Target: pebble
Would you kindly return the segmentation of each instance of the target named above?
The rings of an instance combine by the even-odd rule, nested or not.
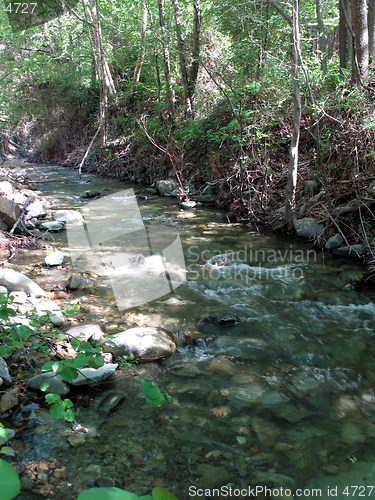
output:
[[[115,482],[112,478],[106,477],[101,477],[96,480],[96,485],[99,487],[113,487],[115,486]]]
[[[83,445],[86,441],[86,437],[82,434],[74,434],[70,436],[69,436],[67,440],[72,447],[77,447]]]

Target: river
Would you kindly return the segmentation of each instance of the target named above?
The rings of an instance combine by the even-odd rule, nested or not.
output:
[[[308,243],[267,233],[260,234],[250,228],[224,222],[224,212],[200,206],[194,211],[181,211],[174,199],[151,196],[137,201],[145,226],[155,231],[168,228],[178,234],[182,242],[187,280],[171,293],[130,309],[119,311],[111,289],[103,283],[95,294],[70,293],[66,305],[78,302],[87,322],[101,324],[109,334],[134,326],[160,326],[174,336],[195,337],[194,345],[178,347],[176,354],[159,362],[139,365],[134,375],[125,374],[93,396],[91,407],[79,407],[77,420],[83,426],[96,431],[81,447],[71,447],[66,440],[69,424],[51,421],[46,410],[34,403],[26,409],[30,414],[28,427],[17,436],[25,445],[18,460],[26,464],[46,462],[62,469],[61,479],[52,478],[50,494],[23,493],[19,498],[75,499],[79,491],[94,485],[98,477],[110,479],[117,485],[137,494],[146,494],[156,485],[168,488],[182,500],[189,498],[255,498],[265,498],[358,497],[374,498],[375,458],[375,308],[371,294],[359,294],[352,290],[350,282],[361,275],[362,269],[359,263],[314,250]],[[25,165],[21,170],[51,203],[51,210],[82,209],[89,201],[79,197],[87,190],[105,190],[106,196],[128,188],[141,192],[142,187],[86,174],[80,180],[76,171],[61,166]],[[11,263],[14,268],[30,274],[46,289],[63,283],[72,272],[70,267],[43,269],[35,275],[35,263],[43,261],[46,251],[31,249]],[[151,408],[146,404],[138,386],[144,377],[152,377],[174,400],[160,408]],[[99,412],[102,399],[113,392],[125,398],[107,417]],[[66,232],[51,234],[47,243],[69,254]],[[215,496],[206,491],[221,488]]]

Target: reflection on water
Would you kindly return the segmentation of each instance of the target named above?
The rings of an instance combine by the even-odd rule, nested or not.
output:
[[[325,499],[329,485],[342,489],[347,481],[367,487],[374,479],[375,401],[375,306],[370,296],[357,294],[347,285],[362,272],[358,265],[314,251],[304,242],[285,240],[274,235],[262,236],[240,226],[222,224],[222,214],[217,211],[199,208],[188,218],[176,207],[173,200],[156,198],[139,202],[144,222],[155,229],[160,221],[167,221],[178,229],[183,244],[188,281],[171,294],[125,313],[118,311],[110,292],[105,287],[93,298],[88,299],[91,322],[99,320],[120,331],[140,317],[146,326],[161,326],[172,334],[187,330],[197,338],[196,345],[180,347],[172,358],[137,368],[138,376],[120,378],[116,384],[96,396],[91,408],[81,409],[79,419],[82,425],[97,429],[97,436],[88,438],[81,448],[66,447],[65,440],[49,433],[44,437],[57,445],[53,452],[66,467],[70,480],[80,487],[92,484],[96,475],[111,477],[128,490],[144,495],[156,484],[172,489],[181,499],[189,498],[189,486],[212,488],[227,485],[243,489],[251,485],[266,485],[273,488],[306,488],[308,498],[308,488],[321,488]],[[84,202],[78,196],[87,185],[72,181],[76,173],[56,167],[53,173],[45,173],[46,180],[57,179],[40,186],[57,208],[79,208]],[[139,380],[152,375],[173,397],[173,403],[160,409],[148,408],[139,391]],[[110,192],[130,187],[116,181],[88,176],[91,189],[105,189]],[[124,400],[110,413],[103,412],[103,398],[112,393],[124,395]],[[33,437],[26,438],[33,443],[26,455],[43,457],[46,448],[38,445],[38,434]],[[201,321],[212,316],[225,319],[240,318],[225,329],[216,321]],[[57,235],[57,243],[64,248],[64,235]],[[264,491],[257,498],[273,498]],[[375,492],[367,489],[367,497],[374,498]],[[57,182],[64,171],[64,184]],[[282,498],[277,490],[273,497]],[[244,494],[235,498],[251,498]]]

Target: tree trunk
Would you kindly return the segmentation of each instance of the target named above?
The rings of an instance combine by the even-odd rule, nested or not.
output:
[[[107,143],[108,137],[108,130],[109,126],[108,119],[108,109],[110,96],[116,94],[116,89],[110,70],[108,62],[103,49],[100,15],[98,1],[95,0],[91,6],[86,0],[82,0],[86,19],[90,26],[92,35],[90,38],[94,55],[97,73],[100,86],[100,120],[101,142],[103,146]]]
[[[172,121],[175,113],[174,106],[174,95],[171,76],[170,65],[170,58],[166,26],[165,13],[165,7],[164,0],[158,0],[159,16],[159,23],[161,34],[161,41],[163,54],[164,70],[165,79],[166,87],[166,97],[169,117]]]
[[[130,95],[134,93],[137,85],[139,83],[140,77],[141,72],[144,60],[146,48],[146,34],[148,18],[148,7],[146,1],[147,0],[143,0],[142,15],[140,30],[140,42],[141,46],[140,53],[138,57],[134,71],[132,83],[130,91]]]
[[[340,68],[344,69],[348,67],[348,62],[351,57],[352,48],[351,39],[351,35],[349,29],[351,25],[351,16],[350,5],[349,0],[339,0],[339,50]]]
[[[293,101],[293,129],[290,150],[290,161],[286,194],[286,219],[289,229],[293,229],[296,216],[296,194],[298,169],[299,149],[301,114],[300,88],[299,79],[299,65],[300,43],[299,12],[299,0],[293,0],[293,6],[291,56],[292,93]]]
[[[359,83],[366,83],[369,76],[369,42],[367,16],[367,5],[366,0],[350,0],[352,20],[353,40],[352,72],[352,83],[356,84]]]
[[[171,0],[173,5],[174,11],[174,15],[176,30],[176,34],[178,51],[180,68],[181,77],[183,89],[183,103],[185,110],[185,116],[192,115],[192,105],[190,97],[187,66],[184,43],[182,36],[181,22],[179,5],[178,0]]]
[[[368,0],[368,25],[369,47],[369,57],[371,63],[375,60],[375,0]]]
[[[192,55],[192,62],[190,67],[189,76],[189,92],[192,102],[194,99],[195,87],[197,82],[200,60],[200,42],[201,20],[201,5],[200,0],[194,0],[193,8],[194,8],[193,34]]]
[[[321,68],[323,75],[326,75],[327,71],[327,56],[328,58],[327,49],[327,43],[326,32],[324,22],[323,10],[322,5],[322,0],[316,0],[316,11],[318,30],[318,47],[320,52]]]

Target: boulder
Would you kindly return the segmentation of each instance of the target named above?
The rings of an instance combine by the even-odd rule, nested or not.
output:
[[[181,208],[185,210],[190,210],[196,208],[197,204],[196,201],[191,200],[189,201],[185,201],[180,204]]]
[[[66,223],[74,223],[78,222],[80,223],[84,222],[83,216],[80,212],[73,210],[62,210],[55,212],[55,213],[53,217],[55,221]]]
[[[46,372],[31,378],[29,381],[29,386],[33,389],[40,389],[41,385],[45,383],[49,384],[48,388],[42,392],[49,393],[55,393],[61,396],[67,395],[70,391],[68,386],[59,375],[57,375],[53,372]]]
[[[44,203],[40,200],[39,199],[35,199],[32,203],[29,204],[26,210],[27,210],[27,219],[45,217],[47,213]]]
[[[2,380],[4,385],[11,385],[12,383],[12,379],[9,373],[6,361],[1,357],[0,358],[0,377]]]
[[[325,245],[325,249],[330,250],[340,247],[343,244],[344,240],[344,239],[341,234],[337,233],[329,238],[326,242]]]
[[[14,190],[14,188],[12,184],[8,181],[1,181],[0,184],[0,196],[4,197],[10,200],[13,200]]]
[[[65,226],[64,223],[57,221],[45,221],[47,222],[43,222],[39,225],[39,229],[51,231],[49,232],[57,232],[63,230]]]
[[[351,257],[360,258],[362,253],[364,249],[363,245],[359,244],[355,244],[357,245],[350,245],[337,248],[333,249],[333,254],[346,257]]]
[[[34,295],[38,297],[45,295],[45,291],[38,285],[32,280],[25,275],[12,269],[8,268],[3,268],[5,269],[0,269],[0,284],[6,287],[8,291],[21,291],[26,293],[30,295]]]
[[[64,259],[64,253],[58,250],[53,252],[46,256],[45,260],[45,264],[50,267],[55,266],[61,265],[63,263]]]
[[[163,196],[169,196],[167,197],[173,196],[173,193],[177,190],[178,186],[177,182],[175,180],[171,179],[166,179],[168,180],[160,180],[156,182],[156,188],[160,195]]]
[[[87,279],[82,276],[75,274],[71,276],[70,277],[67,284],[67,288],[70,290],[76,290],[91,289],[93,288],[93,284]]]
[[[110,340],[117,346],[113,348],[114,354],[120,356],[134,354],[139,361],[150,361],[155,360],[172,355],[176,350],[176,345],[167,333],[159,329],[150,327],[135,327],[119,333],[111,337]]]
[[[73,386],[90,385],[94,385],[98,384],[102,382],[108,378],[113,375],[119,364],[108,363],[97,369],[91,368],[84,368],[80,369],[78,377],[68,382]]]
[[[297,236],[308,238],[314,238],[318,237],[323,233],[324,229],[324,225],[317,222],[312,218],[306,217],[305,218],[299,219],[294,222],[294,226]]]
[[[67,339],[74,338],[95,343],[99,342],[103,340],[104,334],[99,325],[93,324],[86,324],[69,328],[66,332]]]
[[[0,220],[6,225],[8,229],[11,229],[19,217],[21,213],[21,209],[17,204],[3,196],[0,196]]]

